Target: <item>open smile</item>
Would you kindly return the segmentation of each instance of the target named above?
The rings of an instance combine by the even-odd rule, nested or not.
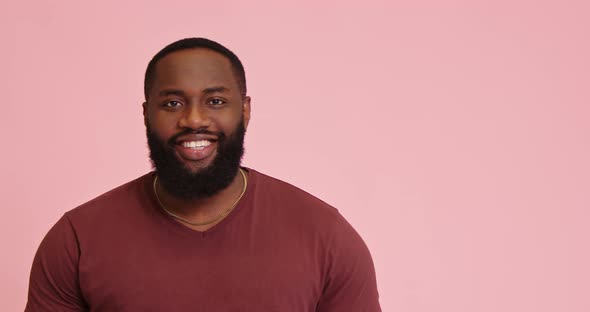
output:
[[[217,141],[212,139],[188,139],[184,139],[178,140],[174,147],[177,152],[182,159],[189,161],[198,161],[203,160],[211,156],[215,152],[217,145]]]

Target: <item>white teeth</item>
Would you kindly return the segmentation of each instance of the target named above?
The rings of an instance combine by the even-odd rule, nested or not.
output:
[[[182,142],[183,147],[188,148],[192,148],[201,149],[211,144],[211,142],[207,140],[201,140],[197,141],[188,141]]]

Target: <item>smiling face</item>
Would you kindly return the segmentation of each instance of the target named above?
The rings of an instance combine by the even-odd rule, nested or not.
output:
[[[225,56],[214,51],[202,48],[177,51],[165,56],[157,63],[154,77],[147,100],[144,104],[144,117],[152,162],[165,188],[174,195],[183,198],[191,198],[211,195],[228,186],[237,173],[243,152],[243,142],[244,134],[250,118],[250,98],[242,96],[230,62]]]

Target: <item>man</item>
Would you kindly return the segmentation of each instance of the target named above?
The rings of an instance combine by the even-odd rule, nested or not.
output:
[[[110,191],[66,213],[49,232],[41,244],[33,262],[26,311],[344,311],[367,312],[380,311],[373,264],[367,248],[359,236],[334,208],[295,187],[248,168],[240,167],[245,132],[250,120],[251,99],[247,96],[244,69],[236,55],[218,43],[202,38],[191,38],[174,42],[156,54],[149,64],[145,76],[143,114],[154,171]]]

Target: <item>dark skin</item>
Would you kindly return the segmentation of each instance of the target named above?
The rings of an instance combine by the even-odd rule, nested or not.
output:
[[[174,136],[188,129],[194,130],[205,129],[214,132],[222,132],[227,136],[233,135],[242,117],[244,121],[244,126],[247,127],[250,119],[250,97],[241,95],[237,81],[233,73],[230,61],[221,54],[207,49],[198,48],[174,52],[161,59],[156,65],[155,78],[147,100],[143,105],[144,123],[150,125],[153,132],[165,143]],[[157,183],[158,196],[166,209],[194,223],[206,222],[216,218],[225,210],[231,207],[240,195],[244,186],[242,175],[238,173],[229,186],[210,197],[187,200],[174,197]],[[182,153],[182,147],[178,146],[176,155],[185,165],[187,169],[196,172],[210,165],[218,152],[215,136],[207,135],[182,138],[186,140],[209,140],[212,144],[195,157],[189,157]],[[203,226],[184,225],[198,231],[206,231],[222,220]]]

